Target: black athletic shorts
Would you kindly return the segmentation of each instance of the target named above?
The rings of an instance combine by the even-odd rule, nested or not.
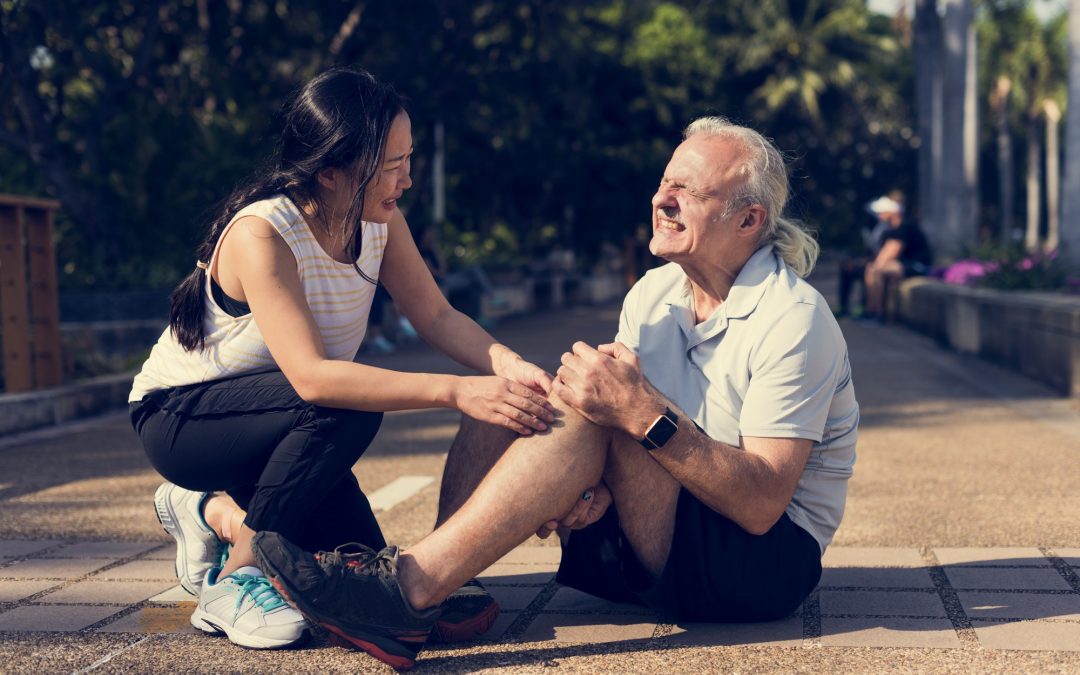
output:
[[[643,567],[619,526],[619,517],[613,504],[595,524],[571,534],[563,546],[562,560],[556,580],[563,584],[614,602],[631,602],[649,607],[667,619],[678,621],[735,622],[767,621],[785,617],[795,610],[817,585],[821,575],[821,550],[815,539],[784,514],[766,535],[753,535],[711,509],[684,489],[679,495],[670,557],[658,580]]]

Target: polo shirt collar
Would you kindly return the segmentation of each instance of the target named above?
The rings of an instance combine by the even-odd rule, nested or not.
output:
[[[702,324],[696,324],[689,279],[684,277],[684,283],[677,285],[664,301],[688,340],[688,350],[726,330],[729,320],[748,316],[757,306],[771,280],[777,272],[778,265],[771,243],[755,252],[740,271],[725,301]]]
[[[726,308],[727,318],[742,318],[747,316],[755,310],[771,279],[777,272],[778,264],[773,252],[773,246],[769,244],[761,248],[751,256],[738,275],[730,291],[727,299],[722,306]]]

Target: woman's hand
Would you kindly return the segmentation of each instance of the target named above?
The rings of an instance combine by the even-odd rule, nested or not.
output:
[[[530,435],[535,431],[544,431],[554,419],[554,409],[542,394],[519,382],[497,376],[472,376],[459,379],[453,395],[453,405],[467,415],[477,420],[508,428],[522,435]]]
[[[553,381],[553,377],[541,368],[515,355],[505,366],[501,367],[496,374],[500,376],[526,386],[545,397],[550,393]]]

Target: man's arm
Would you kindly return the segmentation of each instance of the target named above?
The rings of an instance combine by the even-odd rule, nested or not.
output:
[[[898,260],[903,250],[903,243],[900,239],[894,238],[890,238],[885,240],[875,260],[875,264],[880,266],[890,262]]]
[[[812,447],[812,440],[793,438],[744,437],[739,449],[708,437],[685,414],[679,414],[679,430],[663,447],[652,451],[651,455],[685,487],[705,504],[756,535],[767,532],[783,514],[792,497]],[[553,390],[566,402],[596,424],[621,431],[640,440],[656,418],[668,407],[675,409],[675,405],[644,378],[636,355],[622,344],[602,345],[598,351],[578,341],[572,354],[565,355]]]

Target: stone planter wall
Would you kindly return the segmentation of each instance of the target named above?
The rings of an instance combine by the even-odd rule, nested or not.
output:
[[[900,289],[900,317],[903,322],[919,331],[932,336],[957,351],[976,355],[1039,380],[1064,395],[1080,399],[1080,297],[1032,292],[1007,292],[956,286],[925,278],[913,278],[903,282]]]

